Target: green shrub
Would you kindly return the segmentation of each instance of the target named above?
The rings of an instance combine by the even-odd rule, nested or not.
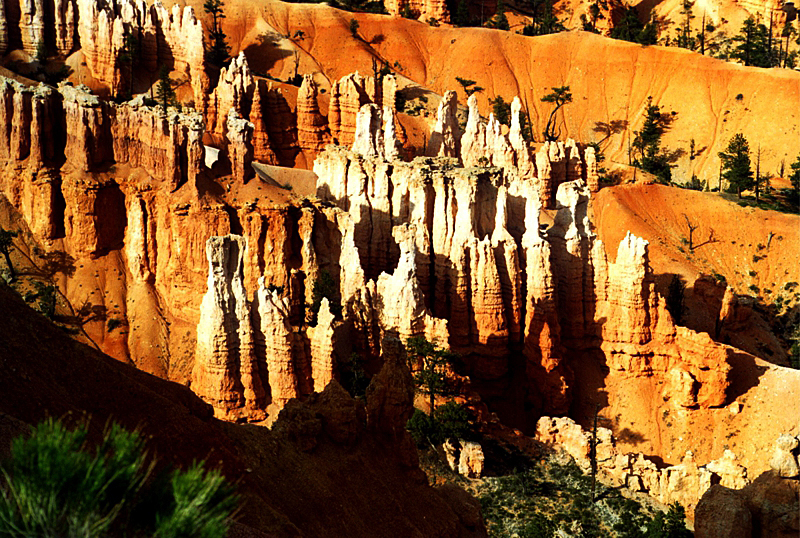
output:
[[[406,427],[419,447],[424,446],[428,443],[435,445],[444,441],[440,436],[435,419],[418,409],[415,409],[414,413],[407,423]]]
[[[693,538],[693,533],[686,528],[685,521],[685,511],[682,505],[677,502],[671,504],[666,515],[662,513],[658,513],[648,525],[646,536],[648,538]]]
[[[407,423],[407,428],[416,442],[418,446],[437,445],[444,443],[447,439],[462,439],[470,436],[472,429],[471,418],[467,408],[455,402],[451,401],[436,408],[435,412],[433,417],[417,409]]]
[[[363,367],[363,362],[361,357],[357,353],[352,353],[346,362],[341,365],[340,373],[342,386],[354,398],[362,397],[366,394],[366,390],[370,382]]]
[[[724,275],[720,274],[715,271],[712,270],[711,276],[719,283],[722,284],[726,284],[727,282],[726,278]]]
[[[318,277],[314,282],[312,289],[312,303],[310,306],[310,311],[311,317],[309,322],[311,326],[316,326],[317,322],[317,317],[323,297],[328,299],[331,313],[337,318],[341,318],[342,309],[340,301],[336,299],[337,292],[337,286],[330,272],[326,270],[321,270]]]
[[[18,438],[13,441],[10,458],[0,467],[0,536],[11,538],[41,537],[46,538],[76,537],[89,538],[113,535],[134,536],[224,538],[237,500],[219,472],[204,470],[201,463],[184,472],[177,469],[146,486],[155,465],[145,455],[143,438],[140,434],[126,431],[114,423],[107,428],[100,443],[92,449],[87,442],[88,430],[84,423],[71,431],[58,421],[49,419],[34,428],[29,438]]]

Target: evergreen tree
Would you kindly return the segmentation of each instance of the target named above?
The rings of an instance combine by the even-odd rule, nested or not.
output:
[[[531,24],[527,25],[523,28],[523,35],[528,36],[533,36],[546,35],[561,32],[566,30],[563,24],[557,17],[554,12],[552,0],[546,0],[535,5],[534,12],[534,16]]]
[[[360,26],[359,22],[355,19],[351,18],[349,22],[349,30],[351,34],[354,38],[358,38],[359,36],[358,32]]]
[[[16,278],[16,272],[10,257],[10,250],[14,247],[13,240],[18,236],[18,232],[4,229],[0,226],[0,254],[3,254],[9,273],[12,283]]]
[[[640,21],[636,8],[632,7],[628,7],[619,23],[613,27],[609,36],[613,38],[646,45],[653,45],[657,43],[658,35],[658,26],[654,15],[648,24],[644,24]]]
[[[170,72],[166,66],[162,66],[159,75],[159,81],[157,87],[156,94],[158,102],[162,107],[163,111],[166,112],[167,108],[176,104],[175,94],[169,74]]]
[[[490,22],[489,25],[494,28],[502,30],[509,30],[510,28],[508,20],[505,14],[505,6],[501,0],[497,5],[497,10],[495,15]]]
[[[693,538],[693,533],[686,528],[685,517],[685,511],[683,507],[680,503],[676,502],[671,504],[666,515],[659,512],[647,526],[646,538]]]
[[[800,205],[800,156],[798,156],[796,161],[791,164],[792,173],[789,177],[792,186],[791,191],[791,195],[794,205]]]
[[[733,42],[738,43],[733,52],[733,57],[739,60],[746,66],[767,67],[771,67],[779,65],[780,52],[773,47],[772,42],[771,30],[762,24],[757,24],[753,17],[749,17],[743,24],[740,34],[732,38]]]
[[[492,106],[492,111],[495,118],[498,122],[504,125],[510,125],[511,108],[510,103],[506,102],[501,96],[498,96],[494,99],[489,99],[489,101]]]
[[[34,289],[25,293],[23,298],[26,302],[31,303],[35,302],[34,308],[50,320],[55,316],[56,301],[56,290],[55,286],[39,281],[34,281],[33,285]]]
[[[447,392],[448,387],[445,368],[455,360],[456,355],[449,351],[438,348],[432,343],[421,337],[408,338],[406,346],[409,363],[415,373],[414,377],[417,388],[428,395],[430,408],[429,415],[433,417],[436,397],[443,395]]]
[[[222,29],[221,22],[225,17],[223,9],[225,3],[221,0],[206,0],[204,4],[204,11],[212,16],[212,27],[209,33],[210,44],[208,46],[206,52],[206,58],[209,63],[219,68],[223,67],[230,60],[230,47],[227,43],[227,38]]]
[[[648,97],[645,113],[645,121],[641,130],[636,132],[632,146],[639,156],[634,159],[634,164],[644,170],[657,176],[661,183],[669,184],[671,180],[671,168],[666,155],[661,152],[660,141],[666,129],[666,121],[660,110],[660,106],[652,104],[652,97]]]
[[[728,192],[736,192],[740,199],[742,191],[752,187],[753,183],[753,173],[750,167],[749,145],[747,140],[741,133],[737,133],[731,138],[725,151],[719,153],[722,163],[722,177],[728,181]]]
[[[676,41],[678,47],[694,50],[696,44],[694,38],[691,33],[691,20],[695,18],[692,12],[692,10],[694,3],[692,0],[683,0],[682,5],[681,14],[684,18],[683,24]]]
[[[654,13],[650,20],[639,33],[638,42],[643,45],[656,45],[658,41],[658,22]]]
[[[71,431],[57,421],[50,419],[34,427],[29,435],[18,437],[12,443],[9,458],[0,465],[0,536],[11,538],[46,537],[69,537],[96,538],[112,536],[135,536],[224,538],[238,500],[219,471],[206,471],[200,463],[187,470],[163,471],[155,475],[155,466],[145,452],[145,441],[142,435],[126,431],[116,424],[110,424],[99,443],[93,446],[88,442],[88,427],[84,424]]]
[[[122,49],[120,50],[119,61],[127,66],[127,79],[128,84],[127,95],[126,97],[131,98],[133,91],[133,68],[138,63],[140,51],[140,44],[138,39],[130,31],[126,29],[124,34],[123,45]]]
[[[545,129],[543,133],[545,141],[557,141],[561,131],[556,131],[556,115],[559,109],[568,103],[572,102],[572,97],[569,86],[563,86],[561,87],[553,87],[551,93],[544,96],[540,101],[547,103],[554,103],[555,105],[548,119]]]
[[[458,5],[453,22],[456,26],[463,27],[470,26],[472,25],[472,21],[468,5],[466,0],[461,0]]]
[[[329,271],[322,269],[317,279],[313,282],[312,289],[312,302],[309,308],[310,314],[309,324],[316,327],[317,321],[317,317],[323,298],[329,299],[329,308],[332,315],[337,318],[341,318],[342,309],[340,301],[337,299],[338,291],[337,285],[333,277]]]
[[[467,97],[471,96],[473,93],[477,93],[482,91],[485,89],[479,86],[475,86],[476,82],[471,80],[456,76],[455,78],[457,82],[461,85]]]
[[[37,46],[36,50],[35,59],[39,64],[44,65],[47,60],[48,53],[45,41],[42,39],[37,42]]]

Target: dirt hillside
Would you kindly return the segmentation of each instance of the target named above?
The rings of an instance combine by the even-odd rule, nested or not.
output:
[[[655,185],[628,185],[602,189],[596,196],[593,209],[597,233],[604,242],[608,256],[612,259],[617,256],[614,248],[628,231],[649,241],[649,254],[659,292],[666,297],[673,275],[679,275],[687,284],[683,323],[698,331],[708,332],[715,338],[715,325],[726,283],[741,297],[740,325],[721,340],[768,360],[782,365],[786,359],[785,345],[773,333],[781,334],[780,327],[771,327],[766,320],[775,315],[789,316],[800,307],[800,265],[796,262],[800,254],[800,216],[740,206],[715,194]],[[694,229],[690,245],[690,224]],[[698,280],[703,273],[709,277]]]
[[[787,168],[800,151],[797,141],[800,130],[800,112],[795,105],[800,99],[800,74],[791,70],[744,67],[677,48],[647,47],[577,31],[532,38],[492,29],[434,27],[420,22],[380,15],[346,13],[321,4],[255,3],[234,1],[226,3],[225,29],[230,39],[233,53],[244,50],[254,70],[285,79],[295,73],[294,49],[298,54],[300,73],[313,73],[323,89],[329,88],[331,81],[353,71],[372,73],[373,59],[385,61],[401,79],[401,86],[412,82],[440,94],[449,89],[461,90],[455,76],[472,79],[485,90],[478,94],[481,110],[488,116],[488,99],[499,95],[509,100],[520,94],[534,124],[534,135],[539,137],[551,108],[539,100],[555,86],[570,85],[574,101],[564,108],[562,134],[585,142],[600,141],[607,159],[627,162],[628,143],[634,131],[641,128],[647,96],[667,114],[674,112],[672,125],[662,144],[673,153],[676,166],[673,177],[679,181],[688,180],[693,173],[715,185],[719,171],[718,152],[724,149],[733,134],[743,132],[753,148],[762,145],[762,170],[776,172],[783,160]],[[348,28],[351,18],[360,23],[355,37]],[[690,140],[695,139],[696,159],[689,161]],[[617,128],[610,134],[608,126],[616,121]],[[200,2],[194,2],[196,10],[202,13]]]

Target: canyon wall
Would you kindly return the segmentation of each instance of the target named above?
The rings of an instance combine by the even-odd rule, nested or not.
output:
[[[512,388],[519,399],[511,404],[527,416],[568,414],[604,395],[611,410],[623,410],[634,399],[627,387],[646,387],[653,415],[667,410],[687,418],[731,404],[733,348],[714,343],[710,337],[675,325],[655,289],[647,242],[630,234],[619,243],[614,260],[592,231],[590,199],[598,184],[594,151],[569,140],[532,146],[522,137],[520,100],[513,100],[511,128],[506,131],[493,116],[483,122],[473,95],[464,134],[455,121],[456,94],[445,94],[427,156],[407,163],[399,160],[402,137],[394,109],[395,80],[348,75],[333,85],[327,120],[321,112],[312,78],[304,77],[293,116],[281,89],[251,74],[242,54],[223,72],[213,93],[200,86],[207,115],[146,106],[142,97],[121,105],[104,101],[80,87],[28,87],[4,78],[0,83],[0,155],[4,168],[0,187],[37,239],[48,249],[76,258],[76,278],[64,280],[65,296],[75,304],[102,308],[123,320],[126,329],[113,334],[106,317],[87,331],[103,348],[151,373],[190,384],[224,420],[270,421],[295,398],[306,398],[340,378],[344,361],[354,353],[372,362],[385,361],[387,342],[422,336],[459,354],[459,378],[471,382],[488,402],[499,402]],[[256,202],[254,193],[264,185],[253,177],[252,160],[282,163],[298,150],[316,156],[317,198],[280,207]],[[222,148],[222,168],[206,168],[204,136]],[[330,279],[332,290],[324,299],[314,292],[315,283]],[[407,386],[393,387],[384,382],[387,397],[407,397]],[[126,82],[118,69],[102,74],[118,87]],[[104,60],[97,51],[92,64],[100,74]],[[654,445],[645,452],[665,456],[664,445]],[[630,415],[638,427],[645,423],[641,416]],[[374,413],[392,414],[392,409],[381,406]]]

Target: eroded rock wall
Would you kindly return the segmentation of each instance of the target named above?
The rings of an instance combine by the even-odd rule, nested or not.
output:
[[[437,334],[440,341],[465,358],[469,375],[483,380],[500,379],[509,372],[509,356],[522,351],[526,359],[526,383],[530,404],[544,412],[565,413],[570,407],[574,373],[568,357],[590,348],[601,351],[620,382],[628,376],[650,376],[666,383],[662,396],[685,408],[718,406],[724,403],[728,372],[727,347],[673,324],[653,286],[645,241],[631,236],[621,243],[616,263],[607,263],[602,244],[595,238],[588,216],[589,190],[581,179],[559,184],[555,224],[543,234],[539,222],[541,206],[535,185],[497,168],[458,168],[454,161],[419,158],[412,163],[393,162],[389,167],[375,149],[374,140],[362,148],[358,137],[353,152],[330,147],[315,161],[319,195],[348,213],[353,223],[353,239],[366,280],[377,278],[379,296],[399,270],[416,281],[414,298],[402,300],[406,314],[424,306],[425,315],[406,315],[406,321],[429,317],[448,321],[445,335],[428,328],[437,325],[434,320],[400,330],[400,336]],[[398,286],[392,296],[405,297]],[[384,331],[391,318],[383,317]],[[371,132],[380,132],[376,123]]]
[[[714,484],[737,489],[742,488],[751,483],[746,469],[738,462],[735,454],[727,449],[720,459],[703,464],[696,462],[693,454],[688,451],[677,465],[660,466],[641,453],[624,453],[617,447],[611,430],[599,426],[597,430],[596,459],[600,480],[614,487],[625,487],[632,491],[645,493],[666,505],[678,501],[691,515],[703,494]],[[542,417],[537,424],[535,438],[549,448],[567,452],[586,473],[591,469],[591,453],[592,433],[584,430],[572,420],[566,417]]]

